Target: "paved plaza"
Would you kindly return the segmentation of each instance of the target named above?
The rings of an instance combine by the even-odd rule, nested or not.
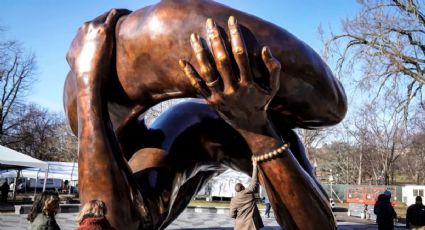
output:
[[[175,221],[171,225],[166,228],[169,229],[181,229],[185,230],[206,229],[219,229],[224,230],[233,229],[233,220],[225,214],[209,213],[202,213],[188,212],[186,211]],[[26,229],[27,224],[26,215],[4,214],[0,214],[0,230],[13,230]],[[77,226],[75,220],[77,213],[61,213],[57,215],[57,221],[62,230],[72,230]],[[372,223],[338,222],[338,230],[377,230],[377,225]],[[273,229],[281,229],[273,218],[263,218],[263,221],[266,227],[262,229],[272,230]],[[401,226],[398,226],[398,230],[405,229]]]

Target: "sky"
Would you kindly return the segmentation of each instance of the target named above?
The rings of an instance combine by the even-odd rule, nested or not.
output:
[[[2,35],[0,39],[12,39],[20,41],[24,48],[36,55],[37,65],[36,77],[38,80],[27,97],[26,101],[36,103],[54,112],[59,112],[63,111],[62,99],[63,87],[66,75],[69,70],[65,57],[70,44],[81,24],[96,17],[112,8],[126,8],[130,10],[135,10],[159,2],[152,0],[101,0],[70,0],[66,1],[50,0],[0,0],[0,26],[6,28],[6,32]],[[316,52],[320,53],[322,44],[317,30],[320,24],[328,33],[330,28],[335,31],[339,31],[341,24],[341,19],[354,16],[359,7],[355,0],[270,0],[266,1],[250,0],[222,0],[218,2],[257,16],[280,26],[296,36],[312,47]]]

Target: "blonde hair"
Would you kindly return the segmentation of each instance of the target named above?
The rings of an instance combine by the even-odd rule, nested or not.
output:
[[[77,220],[78,224],[81,224],[83,220],[87,217],[103,217],[105,216],[107,211],[106,206],[104,202],[100,200],[92,200],[84,204],[84,205],[81,210],[76,219],[76,222]]]

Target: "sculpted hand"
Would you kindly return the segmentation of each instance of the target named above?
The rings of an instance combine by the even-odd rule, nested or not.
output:
[[[200,68],[200,73],[197,72],[191,64],[184,60],[180,60],[179,63],[185,74],[196,89],[219,114],[224,119],[232,125],[238,128],[247,129],[257,126],[264,126],[268,121],[266,110],[270,102],[278,90],[279,84],[280,63],[272,55],[268,47],[263,47],[261,52],[262,60],[268,71],[260,82],[268,82],[268,86],[261,86],[254,82],[250,63],[249,62],[247,50],[238,24],[232,15],[228,22],[232,52],[231,54],[227,51],[218,27],[212,19],[208,19],[206,23],[209,49],[203,45],[201,38],[196,34],[192,34],[190,38],[191,44]],[[232,58],[236,61],[237,69],[232,67]],[[211,52],[214,62],[209,59],[209,50]]]
[[[110,71],[111,67],[113,46],[114,46],[114,31],[116,23],[119,17],[130,12],[131,11],[120,9],[114,9],[102,15],[93,20],[94,21],[84,23],[79,29],[77,35],[73,41],[67,55],[67,60],[73,72],[78,76],[80,76],[85,73],[95,73],[98,75],[106,71]]]

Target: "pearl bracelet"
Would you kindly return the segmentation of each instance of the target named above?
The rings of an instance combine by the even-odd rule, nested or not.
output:
[[[257,156],[253,156],[252,159],[253,161],[260,162],[271,160],[279,155],[289,148],[290,144],[288,143],[284,143],[282,146],[274,150],[264,154]]]

